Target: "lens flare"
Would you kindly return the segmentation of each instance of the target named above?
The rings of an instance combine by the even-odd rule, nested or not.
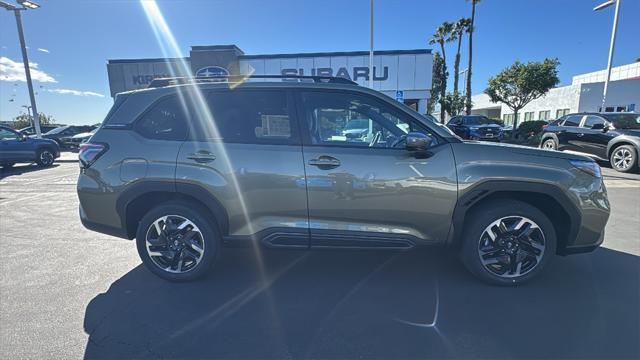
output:
[[[203,133],[205,139],[214,139],[202,144],[204,148],[213,146],[217,157],[222,160],[216,164],[228,164],[228,169],[226,179],[231,186],[239,203],[239,206],[250,234],[254,235],[255,233],[243,193],[237,178],[236,171],[223,143],[219,141],[221,137],[211,112],[206,101],[206,97],[198,85],[191,84],[173,85],[183,107],[191,120],[189,124],[191,133]],[[179,77],[194,78],[190,65],[186,61],[174,36],[155,0],[139,0],[159,46],[165,58],[174,58],[178,59],[175,66],[168,66],[171,77]],[[253,240],[252,245],[261,276],[261,281],[267,284],[263,258],[259,244]],[[229,87],[233,89],[243,82],[229,83]],[[219,174],[224,175],[226,169],[215,169]],[[251,75],[247,75],[240,80],[245,80]],[[276,315],[272,304],[272,309],[275,319]],[[265,289],[266,293],[270,289]]]

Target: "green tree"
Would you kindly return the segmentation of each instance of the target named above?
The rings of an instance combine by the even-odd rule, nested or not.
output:
[[[446,64],[446,57],[445,44],[452,41],[451,35],[453,28],[453,24],[445,21],[436,29],[436,31],[429,40],[429,44],[439,44],[441,50],[442,56],[442,61],[443,65],[441,71],[441,72],[438,76],[442,77],[444,81],[442,83],[440,90],[440,106],[441,104],[440,119],[443,124],[445,117],[444,106],[444,102],[446,95],[446,85],[448,74]]]
[[[465,106],[467,114],[470,114],[472,105],[471,98],[472,95],[471,90],[472,64],[473,44],[473,37],[475,20],[476,4],[480,2],[480,0],[467,0],[472,2],[472,11],[468,33],[469,40],[468,43],[468,69],[466,85],[466,99]]]
[[[447,94],[444,101],[446,111],[453,116],[457,115],[464,109],[465,103],[465,98],[458,93],[457,91],[453,91],[448,93]]]
[[[13,118],[13,125],[12,125],[14,129],[20,129],[34,125],[33,124],[33,116],[26,114],[21,114]],[[39,114],[40,125],[50,125],[55,123],[55,119],[51,115],[47,115],[41,112]]]
[[[525,64],[517,61],[509,67],[503,70],[494,77],[490,78],[488,82],[488,88],[484,91],[490,98],[492,102],[501,102],[507,105],[514,113],[514,121],[512,135],[515,138],[518,120],[518,111],[532,101],[543,96],[553,87],[559,83],[558,72],[557,67],[560,62],[556,59],[551,59],[547,58],[542,62],[530,62]]]
[[[446,82],[447,73],[446,72],[446,68],[444,68],[444,63],[442,57],[439,52],[435,51],[433,58],[432,73],[432,85],[430,91],[430,96],[427,103],[427,113],[432,114],[435,109],[435,104],[439,103],[441,95],[441,88]]]
[[[461,54],[460,53],[462,41],[464,33],[469,32],[471,22],[471,18],[461,18],[453,25],[452,38],[454,41],[457,40],[457,50],[454,62],[454,92],[458,94],[459,75]]]

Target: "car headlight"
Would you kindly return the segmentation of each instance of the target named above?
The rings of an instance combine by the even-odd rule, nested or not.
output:
[[[599,165],[595,162],[594,161],[574,160],[570,160],[570,163],[575,167],[584,172],[597,178],[601,178],[602,176],[601,169]]]

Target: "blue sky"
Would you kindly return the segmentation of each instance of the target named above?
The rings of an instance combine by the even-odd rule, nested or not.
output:
[[[134,0],[40,0],[41,8],[24,14],[23,19],[31,63],[37,63],[38,78],[55,82],[36,82],[38,108],[42,112],[53,115],[59,123],[77,124],[101,122],[112,103],[109,93],[106,66],[107,59],[158,57],[162,54],[140,4]],[[252,1],[158,0],[159,5],[182,50],[187,56],[191,45],[235,44],[249,54],[300,52],[368,50],[369,41],[369,0],[330,0],[314,1],[290,0]],[[562,84],[570,83],[572,75],[605,68],[613,17],[613,7],[597,13],[590,10],[604,0],[484,0],[477,7],[476,32],[474,38],[474,64],[473,93],[484,90],[488,78],[516,60],[525,61],[556,57],[561,61],[560,72]],[[375,49],[398,49],[431,48],[426,41],[440,23],[470,15],[470,4],[463,0],[375,0]],[[21,106],[29,103],[25,82],[8,80],[16,77],[12,70],[21,59],[15,22],[12,14],[0,9],[0,120],[9,120],[24,110]],[[640,11],[640,0],[622,0],[618,37],[614,65],[629,63],[640,57],[637,16]],[[447,51],[449,56],[455,52],[453,43]],[[466,63],[466,50],[462,61]]]

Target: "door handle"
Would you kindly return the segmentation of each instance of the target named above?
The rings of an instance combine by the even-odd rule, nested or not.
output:
[[[201,150],[195,153],[191,153],[187,155],[187,158],[195,161],[199,163],[208,163],[213,161],[217,158],[216,157],[215,155],[205,150]]]
[[[337,159],[333,157],[325,155],[322,155],[315,159],[309,159],[308,164],[312,166],[316,166],[321,169],[326,170],[335,168],[341,165],[341,162]]]
[[[586,134],[582,133],[578,133],[577,135],[578,137],[582,137]]]

